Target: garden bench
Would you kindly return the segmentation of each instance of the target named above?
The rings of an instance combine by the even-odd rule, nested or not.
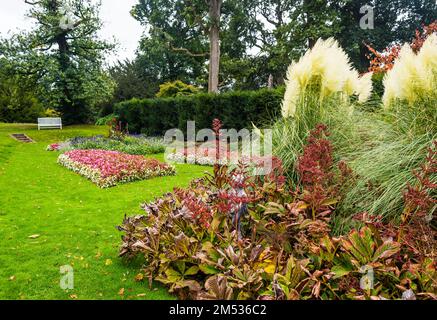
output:
[[[62,130],[62,119],[60,118],[38,118],[38,130],[41,130],[42,128],[53,129],[58,128]]]

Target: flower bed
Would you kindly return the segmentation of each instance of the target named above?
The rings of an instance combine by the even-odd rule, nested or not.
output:
[[[195,164],[207,166],[212,166],[217,163],[224,165],[229,163],[233,161],[238,154],[230,152],[221,152],[217,158],[214,149],[210,148],[203,148],[197,147],[195,148],[189,148],[179,149],[174,152],[167,155],[167,160],[172,161],[178,163],[182,163]]]
[[[58,159],[58,163],[79,174],[89,179],[102,188],[110,187],[118,184],[138,180],[142,180],[154,177],[161,176],[174,175],[176,171],[174,167],[154,159],[146,159],[141,156],[129,155],[115,151],[97,150],[72,150],[60,155]]]
[[[127,136],[127,135],[118,139],[114,138],[108,138],[103,136],[85,137],[76,137],[63,142],[52,144],[47,146],[47,151],[59,151],[63,152],[71,150],[105,150],[116,151],[133,155],[144,155],[164,153],[165,149],[165,146],[162,140],[158,138],[151,138],[140,135],[136,136]]]
[[[215,164],[226,165],[236,165],[240,162],[243,162],[252,166],[262,166],[264,162],[269,160],[272,156],[254,156],[250,157],[241,154],[241,152],[233,151],[227,151],[223,150],[219,152],[217,157],[215,148],[198,147],[194,148],[188,148],[178,149],[173,152],[168,154],[166,158],[169,161],[177,163],[182,163],[195,164],[205,166],[214,166]]]

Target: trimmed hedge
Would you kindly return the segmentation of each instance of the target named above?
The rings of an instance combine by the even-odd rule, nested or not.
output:
[[[234,128],[238,130],[245,128],[252,129],[252,124],[261,125],[279,114],[284,92],[283,88],[270,90],[266,89],[255,91],[238,91],[220,94],[210,94],[204,93],[191,96],[168,98],[142,99],[134,99],[116,104],[114,112],[121,122],[129,124],[129,131],[133,133],[142,133],[153,136],[164,135],[167,130],[174,128],[178,128],[186,133],[187,121],[196,121],[196,129],[210,128],[213,118],[219,118],[223,123],[225,128]]]

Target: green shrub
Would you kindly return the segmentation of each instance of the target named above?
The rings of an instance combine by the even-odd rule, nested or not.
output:
[[[167,82],[163,84],[160,85],[160,89],[158,93],[157,92],[156,97],[161,98],[166,98],[182,96],[188,96],[193,95],[199,93],[199,89],[191,85],[185,83],[179,80],[177,80],[173,82]]]
[[[117,117],[113,114],[108,114],[107,116],[101,117],[97,119],[95,125],[100,126],[104,126],[109,125],[111,121],[112,121]]]
[[[38,117],[44,116],[44,109],[42,105],[38,100],[35,93],[20,85],[20,79],[15,76],[8,76],[0,74],[0,122],[15,122],[35,123]]]
[[[59,112],[51,108],[47,108],[44,112],[44,117],[59,117],[62,115]]]
[[[86,138],[78,137],[71,140],[69,144],[71,148],[85,150],[89,149],[108,150],[117,151],[133,155],[146,155],[163,153],[165,150],[165,146],[161,140],[155,138],[135,137],[126,136],[121,140],[117,139],[113,139],[97,136],[99,137]]]
[[[386,73],[374,73],[372,77],[373,89],[373,94],[377,95],[378,97],[382,97],[384,93],[384,88],[383,81],[385,74]]]
[[[252,123],[258,125],[263,123],[275,116],[280,112],[283,94],[283,88],[272,90],[268,90],[231,92],[222,94],[212,94],[204,93],[191,96],[168,98],[144,99],[134,99],[120,103],[115,106],[115,113],[120,121],[128,123],[130,132],[143,133],[150,135],[162,135],[169,129],[178,128],[186,132],[187,121],[196,121],[196,128],[208,128],[214,118],[219,118],[224,123],[224,127],[237,129],[252,128]]]

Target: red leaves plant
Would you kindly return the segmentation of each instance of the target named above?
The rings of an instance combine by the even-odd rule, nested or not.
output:
[[[381,52],[380,52],[375,49],[370,45],[363,43],[371,53],[367,56],[370,61],[369,71],[376,73],[384,73],[392,69],[394,64],[394,61],[398,58],[401,48],[400,44],[394,44],[388,47]],[[416,30],[415,37],[412,41],[410,45],[412,49],[415,53],[419,52],[423,45],[426,39],[432,34],[437,32],[437,21],[435,21],[427,26],[422,27],[423,31]]]
[[[341,191],[346,182],[351,178],[352,172],[344,161],[340,161],[335,169],[333,158],[333,147],[328,138],[330,134],[326,125],[320,123],[310,134],[302,155],[298,160],[297,167],[297,171],[300,177],[300,183],[304,190],[303,199],[313,210],[313,219],[315,219],[315,215],[314,211],[325,212],[330,209],[328,207],[338,201],[341,196]]]

